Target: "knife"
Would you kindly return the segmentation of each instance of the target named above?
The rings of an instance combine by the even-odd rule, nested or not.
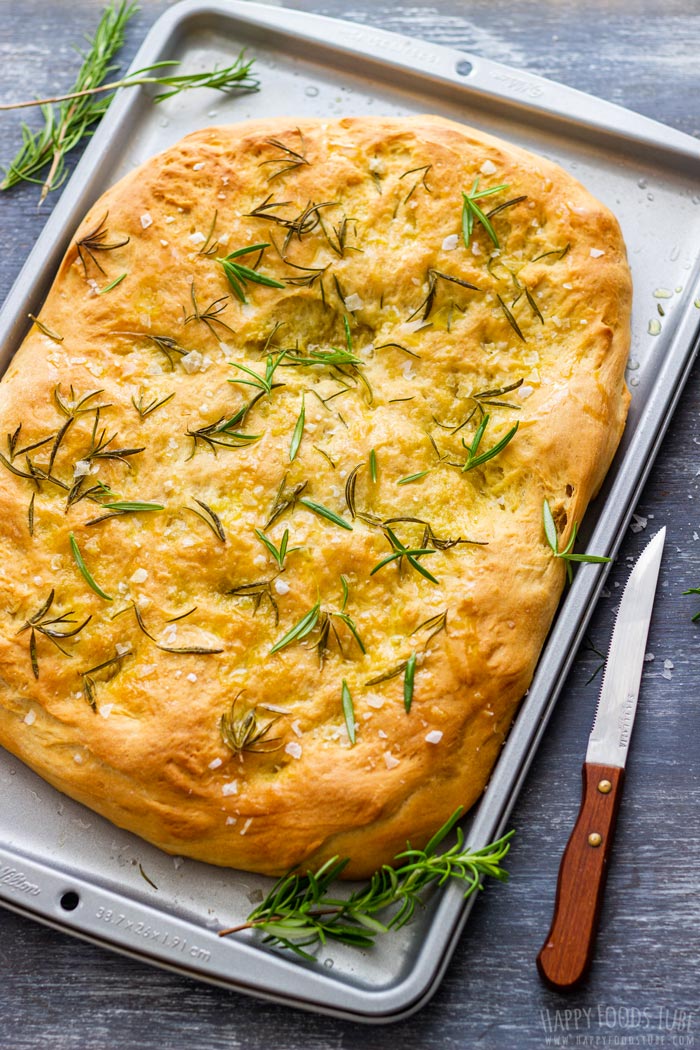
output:
[[[649,627],[666,532],[663,527],[644,549],[632,571],[622,596],[612,636],[599,699],[583,768],[583,793],[578,817],[561,860],[551,929],[536,960],[540,977],[548,986],[561,990],[576,987],[585,977],[591,964],[608,864],[623,781],[624,769],[635,715]]]

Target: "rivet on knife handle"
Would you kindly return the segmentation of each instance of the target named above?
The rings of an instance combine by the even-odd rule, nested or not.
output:
[[[621,793],[624,772],[622,768],[583,763],[583,795],[578,818],[562,858],[559,873],[552,926],[537,959],[540,976],[550,986],[560,989],[573,988],[585,978],[591,962],[600,913],[609,857]]]

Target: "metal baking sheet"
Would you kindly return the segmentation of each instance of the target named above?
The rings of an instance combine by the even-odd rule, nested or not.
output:
[[[187,73],[230,62],[243,46],[255,59],[262,86],[259,94],[228,99],[207,91],[191,92],[154,107],[143,89],[121,93],[97,131],[5,304],[0,319],[1,362],[6,365],[27,329],[27,313],[37,313],[77,222],[98,195],[123,174],[190,131],[210,124],[277,115],[328,116],[432,112],[482,128],[560,162],[618,214],[627,243],[636,287],[628,378],[633,397],[627,430],[604,489],[587,516],[582,539],[596,550],[615,553],[691,365],[700,336],[700,143],[676,131],[576,91],[471,55],[371,28],[237,0],[188,0],[171,8],[150,31],[132,68],[175,57]],[[253,938],[219,939],[216,929],[241,921],[269,887],[270,880],[168,856],[55,792],[8,754],[0,751],[0,903],[96,943],[219,985],[282,1002],[358,1020],[394,1021],[418,1009],[437,987],[469,913],[457,886],[447,887],[411,925],[383,939],[369,952],[326,946],[312,965],[262,948]],[[479,846],[502,832],[605,578],[605,566],[583,565],[562,605],[537,670],[483,800],[472,815],[469,840]]]

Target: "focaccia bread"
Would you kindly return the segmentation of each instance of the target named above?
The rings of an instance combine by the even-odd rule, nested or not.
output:
[[[0,385],[0,647],[0,742],[58,789],[169,852],[273,875],[338,854],[352,858],[345,875],[366,875],[406,845],[421,845],[456,808],[479,798],[531,677],[564,583],[565,565],[546,542],[542,508],[548,500],[563,550],[610,464],[624,425],[631,283],[621,233],[612,214],[556,164],[440,117],[409,118],[259,121],[198,131],[124,178],[95,204],[76,233],[45,304]]]

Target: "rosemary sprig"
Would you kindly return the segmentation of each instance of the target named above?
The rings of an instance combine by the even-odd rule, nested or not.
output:
[[[398,561],[399,571],[401,570],[404,557],[413,569],[425,578],[435,584],[440,582],[419,562],[420,558],[436,553],[435,548],[409,548],[404,545],[390,526],[384,525],[383,530],[393,549],[392,553],[383,558],[371,570],[370,575],[374,575],[384,567],[394,561]]]
[[[309,201],[300,214],[291,219],[277,213],[276,209],[285,208],[291,205],[291,201],[274,202],[270,193],[267,198],[245,217],[253,217],[279,226],[287,230],[281,254],[285,254],[292,238],[296,236],[297,240],[301,241],[302,237],[316,229],[320,223],[320,211],[326,207],[336,207],[336,202],[325,202],[318,204]]]
[[[235,334],[234,330],[218,316],[227,308],[230,296],[223,296],[213,300],[203,311],[199,306],[195,290],[194,280],[191,285],[191,296],[193,312],[188,315],[183,306],[183,325],[196,321],[205,325],[218,342],[218,336],[214,325],[218,325],[231,334]]]
[[[238,585],[226,591],[228,596],[253,599],[253,615],[256,615],[262,603],[263,599],[267,599],[275,617],[275,626],[279,621],[279,610],[272,586],[274,579],[256,581]]]
[[[280,749],[282,741],[280,737],[270,738],[268,735],[273,726],[283,717],[280,713],[263,722],[259,714],[259,708],[251,707],[242,714],[237,711],[236,707],[241,694],[239,692],[232,702],[229,711],[222,714],[219,724],[222,741],[233,753],[239,755],[246,751],[253,753],[267,753]]]
[[[428,273],[428,292],[425,298],[413,312],[407,318],[408,321],[412,320],[422,308],[421,320],[426,321],[430,315],[434,305],[438,284],[440,280],[456,284],[469,290],[479,291],[478,287],[467,281],[450,274],[444,273],[433,268],[429,268]],[[383,344],[384,346],[391,345],[399,346],[397,344]],[[404,349],[402,346],[397,348]]]
[[[75,242],[77,251],[85,276],[88,277],[88,260],[90,260],[101,273],[105,275],[105,271],[97,257],[96,253],[113,251],[128,244],[130,239],[128,236],[120,240],[109,241],[109,235],[107,227],[108,212],[106,212],[94,227],[85,235]],[[122,280],[125,274],[117,280]]]
[[[248,434],[235,430],[235,419],[229,419],[221,416],[218,420],[195,430],[188,427],[186,435],[192,439],[193,445],[191,453],[188,459],[192,458],[197,450],[200,442],[209,448],[216,456],[218,447],[230,449],[243,448],[260,439],[263,434]]]
[[[91,615],[75,627],[71,627],[76,621],[72,610],[55,617],[47,617],[56,595],[53,588],[48,597],[35,614],[27,620],[17,633],[20,634],[29,629],[30,633],[29,651],[32,669],[35,679],[39,679],[39,670],[36,639],[36,634],[46,637],[62,654],[70,657],[72,654],[66,651],[59,641],[74,637],[84,628],[91,619]],[[66,630],[58,630],[59,627],[71,628]]]
[[[467,249],[473,232],[474,220],[478,221],[487,233],[496,248],[500,247],[499,241],[494,229],[488,217],[475,201],[497,193],[508,188],[508,184],[502,184],[483,190],[478,190],[479,176],[474,181],[470,193],[462,192],[463,203],[462,212],[462,231],[464,244]]]
[[[174,392],[160,399],[156,398],[144,405],[143,396],[143,392],[140,390],[138,403],[132,395],[132,403],[142,420],[167,403],[175,396]]]
[[[105,600],[109,601],[113,600],[97,583],[87,567],[74,536],[71,531],[69,538],[71,549],[77,567],[92,590]]]
[[[441,853],[438,849],[453,829],[462,812],[460,806],[421,850],[409,846],[394,858],[395,865],[383,865],[365,885],[345,898],[330,892],[332,883],[347,865],[348,858],[333,857],[314,873],[303,875],[291,873],[278,880],[268,895],[249,915],[245,923],[219,932],[222,937],[248,929],[258,930],[263,934],[265,944],[290,950],[304,959],[313,961],[313,956],[303,949],[315,944],[335,941],[362,949],[371,948],[378,935],[404,927],[424,904],[427,889],[455,880],[463,884],[465,899],[478,890],[485,875],[505,882],[508,876],[501,864],[510,847],[512,831],[479,850],[466,846],[463,831],[457,827],[456,842]],[[375,916],[385,913],[384,922]]]
[[[308,166],[309,162],[306,157],[306,151],[304,139],[301,130],[296,128],[300,143],[299,150],[295,150],[281,141],[272,138],[265,140],[265,144],[273,148],[279,152],[280,156],[260,162],[259,167],[282,164],[280,168],[268,177],[268,183],[291,171],[303,166]]]
[[[256,528],[254,533],[275,560],[280,570],[284,570],[284,564],[287,554],[303,548],[299,546],[288,548],[289,530],[285,529],[279,548],[275,546],[274,542],[260,530]]]
[[[573,578],[572,562],[607,563],[611,561],[610,557],[588,554],[571,553],[577,539],[578,523],[574,523],[571,536],[564,550],[559,550],[557,529],[548,500],[545,498],[543,502],[543,523],[546,540],[555,557],[562,559],[566,564],[567,579],[570,584]]]
[[[261,375],[245,365],[231,361],[230,365],[249,377],[248,379],[236,378],[227,380],[231,383],[253,387],[260,392],[259,396],[264,395],[269,396],[275,387],[285,385],[272,382],[275,371],[290,351],[283,350],[275,355],[268,354],[266,358],[265,374]],[[234,422],[240,422],[240,418],[236,417]],[[251,403],[246,411],[253,405]]]
[[[223,257],[217,257],[231,286],[238,299],[243,303],[247,302],[245,293],[248,283],[252,283],[275,288],[285,288],[284,284],[268,275],[261,273],[257,269],[262,259],[265,249],[270,246],[269,241],[236,250]],[[234,261],[240,257],[257,252],[258,256],[252,268]]]
[[[298,483],[292,488],[287,488],[287,474],[285,474],[281,482],[275,497],[271,510],[270,515],[264,526],[264,530],[268,528],[280,517],[288,510],[293,509],[299,500],[302,492],[304,492],[308,484],[306,481]]]
[[[127,651],[122,653],[116,652],[114,656],[87,670],[80,672],[87,700],[93,711],[97,710],[97,682],[109,683],[121,669],[123,660],[132,653]]]
[[[245,60],[243,51],[228,67],[207,72],[185,75],[163,75],[155,71],[178,63],[169,61],[156,63],[127,77],[105,83],[105,78],[119,67],[112,61],[123,44],[126,25],[138,9],[135,3],[122,0],[106,7],[86,53],[72,90],[56,97],[1,105],[0,110],[39,106],[44,119],[43,126],[34,132],[26,123],[22,125],[23,145],[8,167],[0,189],[7,189],[23,181],[42,182],[35,174],[48,166],[48,172],[43,180],[40,202],[66,178],[66,157],[90,133],[91,129],[105,114],[117,89],[150,84],[159,84],[169,89],[155,96],[154,101],[159,102],[180,92],[198,87],[206,87],[225,92],[240,90],[256,91],[260,83],[250,73],[254,60]]]
[[[490,415],[485,413],[470,445],[467,445],[462,437],[462,443],[468,454],[466,460],[461,469],[465,472],[482,465],[495,457],[505,448],[515,435],[519,427],[518,422],[508,431],[505,436],[488,450],[482,453],[478,452],[485,431],[490,420]]]
[[[343,597],[340,610],[332,610],[324,609],[319,601],[290,628],[290,630],[277,641],[270,650],[270,654],[277,652],[291,644],[302,640],[317,629],[318,637],[311,648],[316,649],[322,667],[328,649],[332,632],[342,656],[345,654],[341,638],[335,625],[335,620],[339,620],[348,629],[361,652],[365,654],[366,650],[355,622],[345,610],[349,595],[347,579],[340,575]]]

